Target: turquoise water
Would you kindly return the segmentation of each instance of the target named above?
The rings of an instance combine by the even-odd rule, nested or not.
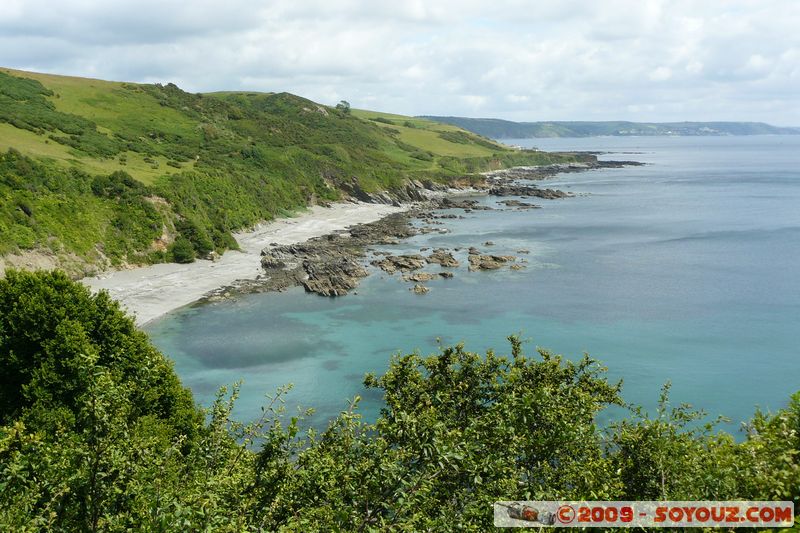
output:
[[[786,404],[789,395],[800,388],[800,359],[797,346],[800,322],[800,137],[763,136],[719,138],[604,138],[515,141],[549,150],[577,149],[615,152],[600,157],[646,161],[648,166],[561,175],[547,185],[585,194],[569,200],[539,201],[544,209],[529,211],[474,211],[461,220],[444,220],[451,233],[421,235],[388,250],[399,252],[418,250],[422,246],[454,248],[475,245],[494,253],[530,249],[528,270],[468,273],[463,265],[451,280],[430,281],[431,293],[421,296],[408,292],[408,284],[379,272],[363,281],[356,294],[333,300],[306,294],[300,288],[281,293],[251,295],[232,301],[181,309],[147,328],[155,343],[175,361],[177,372],[201,402],[208,403],[219,386],[245,380],[237,412],[243,419],[257,416],[265,395],[285,383],[295,384],[287,404],[316,408],[317,425],[346,407],[348,398],[362,394],[364,412],[373,417],[381,398],[361,387],[363,373],[384,371],[390,356],[399,351],[435,352],[438,338],[445,343],[464,341],[470,350],[506,349],[505,336],[515,332],[530,340],[529,351],[539,345],[577,359],[585,350],[608,366],[611,379],[624,378],[624,398],[653,411],[663,382],[673,382],[672,398],[731,418],[725,429],[736,431],[758,406],[773,410]],[[480,246],[489,239],[497,244],[490,249]],[[480,200],[497,207],[495,198]]]

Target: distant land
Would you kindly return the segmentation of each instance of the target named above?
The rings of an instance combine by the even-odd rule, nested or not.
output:
[[[424,116],[424,118],[446,124],[453,125],[483,136],[495,139],[512,139],[558,137],[629,136],[719,136],[781,134],[800,134],[800,127],[778,127],[759,122],[669,122],[661,123],[614,121],[562,121],[516,122],[499,119],[434,116]]]

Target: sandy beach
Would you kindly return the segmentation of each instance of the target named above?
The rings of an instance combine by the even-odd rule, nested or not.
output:
[[[287,244],[297,243],[354,225],[372,222],[404,209],[390,205],[363,203],[338,203],[328,207],[316,206],[296,217],[277,220],[259,225],[251,231],[235,234],[242,251],[227,251],[218,261],[199,260],[190,264],[158,264],[140,268],[108,272],[95,277],[83,278],[82,282],[94,291],[105,290],[135,317],[137,325],[143,325],[169,312],[194,302],[213,290],[232,284],[238,280],[251,280],[263,273],[260,263],[260,251],[270,243]]]

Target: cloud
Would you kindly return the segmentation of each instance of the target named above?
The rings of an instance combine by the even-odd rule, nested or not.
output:
[[[689,0],[585,0],[497,0],[490,5],[478,0],[413,0],[392,3],[361,0],[184,1],[148,0],[5,0],[0,16],[0,64],[10,67],[121,80],[174,82],[191,91],[234,89],[294,92],[329,104],[345,98],[355,106],[409,114],[481,115],[520,120],[760,120],[800,126],[800,31],[800,13],[794,0],[736,0],[700,3]]]

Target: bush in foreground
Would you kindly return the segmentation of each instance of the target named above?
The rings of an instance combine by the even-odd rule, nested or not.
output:
[[[624,405],[618,384],[608,383],[603,368],[587,357],[573,363],[544,350],[527,358],[518,339],[512,336],[509,356],[470,353],[458,344],[430,357],[413,354],[394,358],[384,376],[366,376],[365,385],[383,392],[385,405],[375,423],[366,423],[358,413],[357,399],[323,431],[303,430],[302,416],[287,416],[280,407],[286,389],[277,392],[259,420],[245,426],[230,418],[237,391],[221,390],[216,403],[201,416],[165,359],[106,294],[93,295],[61,274],[11,272],[0,283],[0,524],[2,530],[290,531],[483,530],[491,528],[491,502],[503,499],[800,499],[800,394],[775,415],[756,413],[743,443],[698,422],[699,414],[684,406],[670,408],[666,391],[655,419],[633,409],[631,417],[608,428],[597,426],[597,414],[606,407]]]

